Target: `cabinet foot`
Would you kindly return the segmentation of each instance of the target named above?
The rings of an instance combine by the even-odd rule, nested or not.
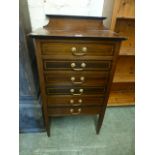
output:
[[[46,129],[47,131],[47,136],[50,137],[50,128]]]
[[[103,121],[105,113],[105,109],[107,108],[104,108],[103,112],[99,114],[99,116],[96,128],[96,134],[99,134],[100,132],[100,131]]]
[[[45,126],[48,138],[49,136],[50,138],[50,128],[49,117],[46,117],[45,120]]]
[[[102,124],[104,115],[103,117],[103,113],[101,114],[99,114],[99,116],[96,129],[96,134],[99,134]]]

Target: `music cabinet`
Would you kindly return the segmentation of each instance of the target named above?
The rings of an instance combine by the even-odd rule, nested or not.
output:
[[[106,108],[110,90],[116,65],[116,62],[121,43],[125,38],[105,28],[103,22],[105,17],[91,17],[69,16],[47,15],[49,19],[49,24],[33,32],[30,35],[34,40],[40,84],[44,118],[47,135],[50,136],[50,132],[49,117],[73,115],[98,115],[98,121],[96,130],[97,134],[99,133],[103,120]]]

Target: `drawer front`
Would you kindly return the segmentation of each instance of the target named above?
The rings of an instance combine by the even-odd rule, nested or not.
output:
[[[47,98],[47,103],[48,107],[63,106],[81,106],[96,105],[104,105],[104,96],[89,96],[91,95],[85,96],[74,96],[70,95],[62,96],[64,95],[59,95],[59,97],[57,96],[51,96]]]
[[[100,106],[97,106],[93,107],[66,107],[52,108],[48,108],[48,115],[51,116],[55,116],[70,115],[79,115],[84,114],[82,115],[88,114],[92,114],[90,115],[95,114],[99,114],[105,107]]]
[[[66,70],[79,71],[96,70],[110,70],[111,68],[111,61],[89,61],[85,60],[81,61],[59,61],[61,60],[57,61],[47,60],[43,60],[44,68],[45,71],[52,70]]]
[[[79,57],[85,57],[85,58],[93,56],[112,56],[114,53],[114,44],[112,43],[106,43],[102,41],[103,42],[85,41],[72,41],[74,42],[66,41],[62,41],[58,40],[60,41],[55,42],[57,41],[42,42],[41,45],[41,51],[43,55],[50,55],[56,57],[56,56],[58,57],[69,56],[70,58]]]
[[[51,84],[55,86],[59,86],[68,85],[72,86],[74,85],[91,86],[103,86],[108,80],[109,72],[105,71],[99,72],[101,71],[93,71],[95,72],[89,71],[76,72],[74,71],[52,71],[50,72],[45,74],[45,79],[46,85],[51,85]]]
[[[73,86],[75,87],[71,86],[46,86],[46,91],[47,95],[71,95],[76,96],[87,95],[102,94],[102,95],[104,94],[106,90],[106,86],[100,87],[87,87]]]

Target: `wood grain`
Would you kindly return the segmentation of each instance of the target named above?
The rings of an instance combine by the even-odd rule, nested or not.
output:
[[[63,70],[68,71],[66,70],[71,71],[75,71],[80,70],[78,71],[83,71],[96,70],[94,71],[100,70],[107,71],[111,69],[111,67],[112,61],[90,61],[86,60],[80,61],[82,60],[76,61],[77,60],[73,61],[61,60],[62,59],[58,60],[52,60],[48,59],[50,60],[43,60],[44,68],[45,71],[51,71],[58,70],[65,71]],[[75,63],[76,66],[74,68],[72,67],[71,66],[72,63]],[[85,63],[86,65],[86,67],[81,67],[82,63]]]
[[[114,6],[112,16],[111,30],[114,30],[116,23],[115,25],[117,18],[118,17],[122,17],[126,18],[131,19],[135,18],[135,0],[115,0],[114,2]]]
[[[135,55],[135,19],[131,19],[117,18],[116,24],[115,27],[115,32],[120,33],[118,34],[123,35],[127,37],[128,39],[122,43],[120,50],[120,55]]]
[[[113,81],[114,82],[134,82],[135,80],[135,57],[129,56],[131,57],[122,56],[120,58],[119,56],[116,67],[115,74]]]
[[[56,86],[50,85],[52,86],[46,86],[46,94],[49,95],[70,95],[74,94],[72,95],[75,96],[90,95],[88,94],[93,95],[95,93],[96,95],[100,94],[101,96],[103,93],[103,96],[106,92],[107,87],[106,85],[101,87],[102,86],[98,87],[95,87],[97,86],[93,87],[89,86],[90,87],[78,86]],[[74,93],[69,92],[72,90],[70,89],[74,89]],[[81,94],[80,89],[83,89],[83,91]]]
[[[108,82],[109,72],[107,71],[103,72],[105,71],[81,71],[83,72],[75,71],[46,71],[44,75],[45,79],[46,85],[61,86],[67,85],[72,86],[78,85],[83,86],[102,86]]]
[[[73,56],[73,58],[78,56],[79,53],[84,54],[86,55],[80,55],[80,57],[84,57],[87,58],[87,56],[112,56],[114,51],[114,46],[113,42],[105,42],[103,41],[99,42],[89,41],[85,41],[79,40],[78,42],[75,40],[54,40],[46,41],[48,40],[44,40],[40,42],[42,43],[41,44],[42,54],[45,55],[49,55],[62,57],[63,55],[68,56]],[[83,50],[83,48],[87,48],[87,51],[85,53],[81,50]],[[73,53],[72,50],[73,46],[76,50],[77,51]],[[74,53],[76,54],[78,55],[74,55]],[[94,52],[95,50],[95,54]]]
[[[135,92],[133,91],[126,91],[122,92],[118,91],[119,92],[111,92],[110,95],[108,102],[108,106],[125,106],[134,105],[135,99],[135,94],[134,96]]]
[[[103,108],[101,106],[98,106],[94,107],[72,107],[56,108],[48,108],[48,115],[51,116],[59,116],[74,115],[95,115],[101,112]],[[81,112],[77,111],[80,109],[81,109]],[[73,109],[73,112],[71,112],[71,109]]]
[[[63,30],[65,29],[66,31],[77,30],[78,30],[78,31],[82,29],[91,30],[102,30],[104,27],[103,23],[103,19],[105,19],[105,17],[90,17],[86,16],[88,17],[80,16],[82,17],[78,16],[68,16],[62,15],[64,16],[56,15],[58,16],[54,15],[47,15],[47,17],[49,17],[53,20],[50,20],[48,24],[45,26],[43,27],[48,29],[49,27],[53,29],[54,30]]]
[[[119,57],[115,73],[111,92],[108,104],[110,106],[120,106],[133,105],[134,103],[134,98],[135,94],[134,93],[134,89],[129,91],[130,85],[132,89],[133,84],[134,86],[135,79],[135,75],[134,71],[135,65],[135,18],[135,0],[115,0],[113,10],[111,29],[112,30],[116,31],[118,34],[126,36],[128,38],[126,41],[122,42],[119,53]]]
[[[59,97],[53,95],[48,97],[47,101],[48,107],[66,106],[91,106],[98,105],[102,105],[106,104],[104,102],[104,97],[103,95],[99,95],[95,94],[96,95],[84,95],[80,96],[66,95],[59,95]]]

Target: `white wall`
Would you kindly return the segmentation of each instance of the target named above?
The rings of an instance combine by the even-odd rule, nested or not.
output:
[[[104,25],[109,28],[110,28],[112,17],[114,2],[116,0],[104,0],[103,12],[103,16],[107,17],[108,18],[104,21]]]
[[[48,23],[48,19],[46,18],[45,14],[61,14],[72,15],[76,15],[95,16],[102,16],[104,0],[26,0],[28,1],[28,5],[30,17],[32,30],[34,30],[47,24]]]
[[[45,16],[44,9],[44,1],[42,0],[27,0],[28,2],[29,13],[30,17],[31,25],[32,30],[35,30],[37,28],[42,27],[42,26],[47,24],[48,22],[48,21]]]
[[[62,14],[71,15],[77,15],[94,16],[102,16],[103,0],[46,0],[46,2],[44,6],[45,13],[50,14],[59,14],[64,15]]]

